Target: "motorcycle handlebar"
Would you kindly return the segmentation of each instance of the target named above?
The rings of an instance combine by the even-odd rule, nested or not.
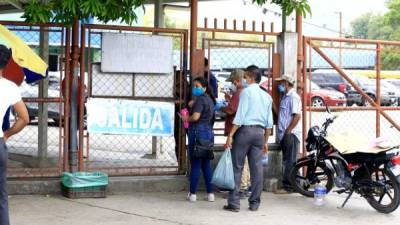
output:
[[[323,129],[325,134],[326,134],[327,129],[329,126],[329,125],[333,123],[335,119],[339,118],[337,117],[339,116],[335,115],[331,118],[327,118],[323,125]]]

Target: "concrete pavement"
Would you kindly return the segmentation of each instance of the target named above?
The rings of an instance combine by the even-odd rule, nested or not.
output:
[[[226,201],[221,194],[217,195],[216,202],[212,203],[203,201],[204,193],[198,193],[198,202],[192,203],[185,201],[186,192],[177,193],[135,193],[127,195],[110,195],[105,199],[86,199],[72,200],[57,196],[10,196],[10,210],[12,225],[68,225],[72,224],[79,225],[150,225],[189,224],[198,225],[202,224],[211,225],[234,224],[243,225],[271,224],[278,225],[317,225],[355,224],[359,225],[368,224],[392,225],[400,222],[400,209],[389,215],[380,214],[370,207],[365,200],[357,196],[352,198],[344,209],[337,208],[345,198],[334,193],[327,196],[327,205],[320,207],[313,206],[312,199],[308,199],[297,194],[287,195],[276,195],[264,192],[260,209],[256,212],[249,212],[246,200],[242,200],[242,209],[238,214],[221,210]]]

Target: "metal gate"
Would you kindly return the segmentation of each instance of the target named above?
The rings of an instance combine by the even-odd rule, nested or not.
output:
[[[0,21],[0,23],[16,34],[21,39],[46,60],[47,58],[50,64],[49,71],[49,76],[43,81],[31,84],[23,83],[20,88],[23,99],[28,109],[30,119],[30,123],[23,131],[9,139],[7,143],[9,152],[8,169],[8,178],[21,177],[46,177],[59,176],[63,170],[63,150],[64,136],[65,132],[61,122],[64,114],[64,109],[65,101],[61,93],[60,86],[61,81],[64,75],[64,61],[69,61],[66,52],[66,37],[69,30],[62,25],[54,24],[44,24],[32,25],[27,23],[19,22]],[[47,96],[38,94],[41,85],[48,86]],[[46,116],[49,120],[41,119],[41,114]],[[12,124],[14,120],[13,114],[10,119]]]
[[[400,42],[393,42],[372,40],[340,39],[309,37],[303,37],[303,52],[304,56],[302,77],[304,90],[303,93],[303,131],[304,138],[309,127],[316,125],[321,125],[328,115],[324,106],[329,105],[332,111],[341,114],[330,129],[330,133],[348,130],[364,137],[368,140],[382,136],[394,140],[399,140],[400,120],[400,86],[396,88],[397,79],[389,79],[396,76],[393,72],[389,72],[397,62],[393,61],[400,52]],[[316,99],[322,100],[318,105]]]
[[[251,65],[256,65],[262,70],[263,74],[260,85],[273,95],[272,88],[273,85],[272,78],[279,75],[280,67],[279,60],[273,60],[280,57],[276,52],[276,45],[278,33],[274,33],[273,22],[271,25],[270,31],[266,31],[264,22],[257,24],[254,20],[251,24],[250,30],[246,25],[246,21],[242,21],[239,25],[235,19],[229,23],[225,18],[221,29],[219,20],[214,19],[213,27],[208,27],[208,19],[204,18],[204,27],[198,28],[199,34],[198,36],[201,41],[201,48],[204,53],[204,57],[208,59],[210,70],[217,79],[218,83],[218,99],[224,99],[223,92],[229,89],[230,83],[225,81],[234,69],[244,69]],[[223,123],[216,123],[214,127],[216,136],[223,136]],[[215,141],[217,145],[225,143],[225,139],[217,137]],[[223,119],[223,114],[217,114],[217,120]],[[274,94],[275,100],[279,97]]]
[[[83,25],[81,35],[81,45],[86,47],[81,48],[81,74],[87,74],[87,76],[81,76],[81,83],[87,84],[87,94],[89,98],[121,99],[166,102],[175,103],[175,113],[181,110],[186,92],[187,76],[186,72],[187,56],[187,46],[188,34],[186,30],[119,26],[97,25]],[[103,171],[111,175],[147,175],[176,174],[183,173],[186,164],[185,133],[179,118],[175,114],[175,137],[160,137],[125,135],[89,134],[84,128],[85,118],[81,109],[79,139],[79,152],[80,168],[89,171]],[[102,34],[111,32],[144,34],[151,35],[165,35],[173,38],[174,53],[173,57],[174,63],[174,73],[167,76],[150,76],[143,74],[103,74],[100,69],[102,42]],[[85,106],[83,101],[80,106]]]

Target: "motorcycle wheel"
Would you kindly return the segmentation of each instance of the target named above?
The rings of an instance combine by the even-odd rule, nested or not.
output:
[[[326,187],[327,193],[333,188],[334,181],[333,180],[333,175],[331,171],[327,167],[321,163],[318,163],[315,168],[313,161],[307,161],[296,164],[292,170],[290,174],[290,181],[295,191],[307,197],[314,197],[314,190],[315,186],[319,183]]]
[[[379,212],[388,214],[396,210],[400,203],[400,185],[397,181],[393,174],[386,169],[381,168],[376,170],[371,173],[371,180],[375,183],[379,183],[384,184],[384,187],[378,187],[374,188],[373,192],[366,195],[366,199],[373,208]]]

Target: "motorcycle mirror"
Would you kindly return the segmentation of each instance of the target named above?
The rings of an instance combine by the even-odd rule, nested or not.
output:
[[[328,105],[326,105],[326,113],[327,111],[330,115],[331,113],[331,111]]]

